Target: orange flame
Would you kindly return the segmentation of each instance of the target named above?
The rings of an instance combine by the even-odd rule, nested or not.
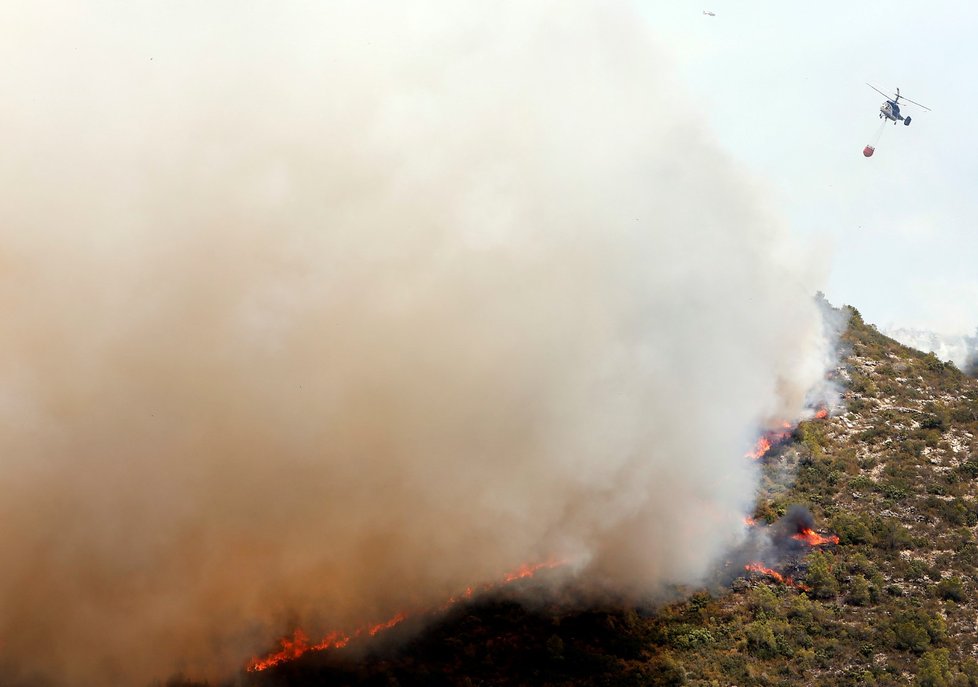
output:
[[[803,542],[812,547],[830,544],[839,544],[839,537],[835,535],[825,536],[820,535],[810,528],[804,528],[798,533],[792,536],[793,539]]]
[[[303,654],[311,648],[306,634],[300,629],[296,629],[292,638],[282,638],[280,641],[281,650],[275,653],[270,655],[263,660],[255,658],[248,667],[248,671],[255,670],[261,670],[281,662],[297,658]]]
[[[827,407],[823,406],[817,410],[814,417],[817,419],[826,419],[829,415],[829,411]]]
[[[359,638],[365,635],[372,637],[401,623],[411,616],[406,612],[399,612],[387,620],[373,625],[358,628],[350,634],[337,631],[330,632],[318,643],[310,644],[308,636],[302,629],[296,629],[291,638],[286,637],[280,640],[280,649],[262,658],[253,657],[246,667],[247,672],[259,672],[288,661],[294,660],[308,652],[342,648],[348,645],[352,639]],[[554,568],[563,565],[565,561],[551,561],[537,564],[527,564],[505,575],[500,583],[483,585],[482,590],[487,591],[500,585],[531,577],[540,570]],[[460,601],[471,598],[475,593],[473,587],[468,587],[463,593],[450,597],[438,610],[445,611]]]
[[[753,460],[758,460],[768,453],[774,446],[783,443],[791,438],[793,431],[793,426],[788,422],[782,422],[782,430],[774,430],[765,432],[757,441],[753,450],[744,455]]]
[[[532,577],[538,570],[555,567],[559,564],[548,562],[546,563],[526,564],[514,571],[504,576],[503,583],[509,583],[521,579]]]
[[[407,618],[406,614],[399,612],[390,619],[382,623],[377,624],[369,628],[368,633],[371,637],[375,636],[381,631],[392,628],[402,622]]]
[[[345,647],[350,641],[352,636],[336,631],[330,632],[319,642],[315,644],[310,644],[308,637],[301,628],[295,630],[292,638],[281,638],[280,643],[281,649],[260,659],[256,657],[251,660],[247,666],[249,672],[262,671],[284,662],[294,660],[309,651],[318,651]],[[358,630],[355,634],[360,635],[363,630]]]
[[[745,455],[753,460],[757,460],[764,456],[771,448],[771,444],[767,437],[762,436],[758,440],[753,450]]]
[[[806,585],[794,582],[793,578],[784,576],[777,571],[766,567],[762,564],[758,562],[752,562],[744,566],[747,572],[757,572],[765,575],[784,585],[794,587],[803,591],[810,591],[810,588]]]

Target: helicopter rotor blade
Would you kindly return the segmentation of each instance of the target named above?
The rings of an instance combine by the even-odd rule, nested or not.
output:
[[[928,107],[914,101],[913,101],[906,97],[901,95],[900,98],[906,102],[910,103],[922,108],[923,109],[928,111],[932,110]]]
[[[882,91],[871,84],[867,83],[866,81],[866,85],[870,86],[870,88],[871,88],[885,97],[889,100],[894,100],[895,96],[890,95]]]

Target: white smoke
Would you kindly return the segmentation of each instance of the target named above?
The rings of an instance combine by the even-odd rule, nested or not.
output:
[[[971,336],[956,334],[945,334],[923,329],[900,327],[886,328],[883,333],[904,345],[926,353],[934,353],[937,358],[943,361],[951,361],[961,370],[969,371],[978,357],[978,330]]]
[[[5,101],[0,111],[0,177],[6,190],[0,217],[0,542],[0,675],[52,678],[70,684],[141,684],[179,670],[195,676],[225,676],[298,622],[315,630],[384,618],[405,605],[423,606],[532,561],[575,561],[596,585],[648,597],[669,583],[697,581],[742,530],[755,490],[755,466],[743,457],[760,422],[799,416],[807,390],[823,377],[827,348],[806,260],[684,102],[654,46],[652,32],[629,2],[532,2],[121,3],[104,0],[81,9],[64,0],[7,8],[0,29]]]

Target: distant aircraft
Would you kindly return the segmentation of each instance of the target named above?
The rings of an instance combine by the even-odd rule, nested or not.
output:
[[[899,101],[902,97],[905,101],[929,111],[929,108],[913,101],[900,94],[899,88],[897,88],[895,97],[891,96],[872,85],[867,83],[872,89],[885,96],[887,99],[881,107],[879,117],[891,120],[896,124],[897,121],[903,121],[905,126],[909,126],[912,118],[909,116],[905,117],[901,115],[900,110]]]
[[[703,15],[709,16],[713,17],[716,16],[714,12],[706,10],[703,10]]]
[[[874,142],[864,147],[863,154],[866,157],[871,157],[875,151],[875,146],[882,134],[884,128],[887,121],[891,121],[895,124],[899,121],[903,121],[905,126],[909,126],[911,122],[911,116],[904,117],[901,113],[899,102],[901,98],[906,102],[912,104],[930,112],[930,108],[911,100],[900,94],[899,88],[896,89],[896,95],[892,96],[882,91],[871,84],[867,83],[871,88],[888,99],[880,106],[879,118],[883,120],[877,133]]]

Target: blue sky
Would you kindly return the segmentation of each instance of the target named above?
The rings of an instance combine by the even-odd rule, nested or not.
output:
[[[669,57],[676,78],[724,150],[741,163],[770,199],[771,206],[817,254],[826,253],[828,274],[825,291],[833,303],[855,305],[869,322],[885,327],[920,327],[948,334],[973,333],[978,325],[978,159],[975,131],[978,121],[978,94],[973,84],[978,52],[974,31],[978,23],[978,4],[961,1],[905,3],[872,0],[801,3],[770,0],[704,0],[700,2],[646,2],[641,6],[650,28]],[[910,127],[887,125],[873,158],[863,158],[862,148],[874,138],[880,123],[877,114],[883,98],[864,84],[868,81],[889,92],[898,86],[905,95],[932,108],[932,113],[911,108],[914,120]],[[704,8],[717,13],[715,17],[703,16]]]

